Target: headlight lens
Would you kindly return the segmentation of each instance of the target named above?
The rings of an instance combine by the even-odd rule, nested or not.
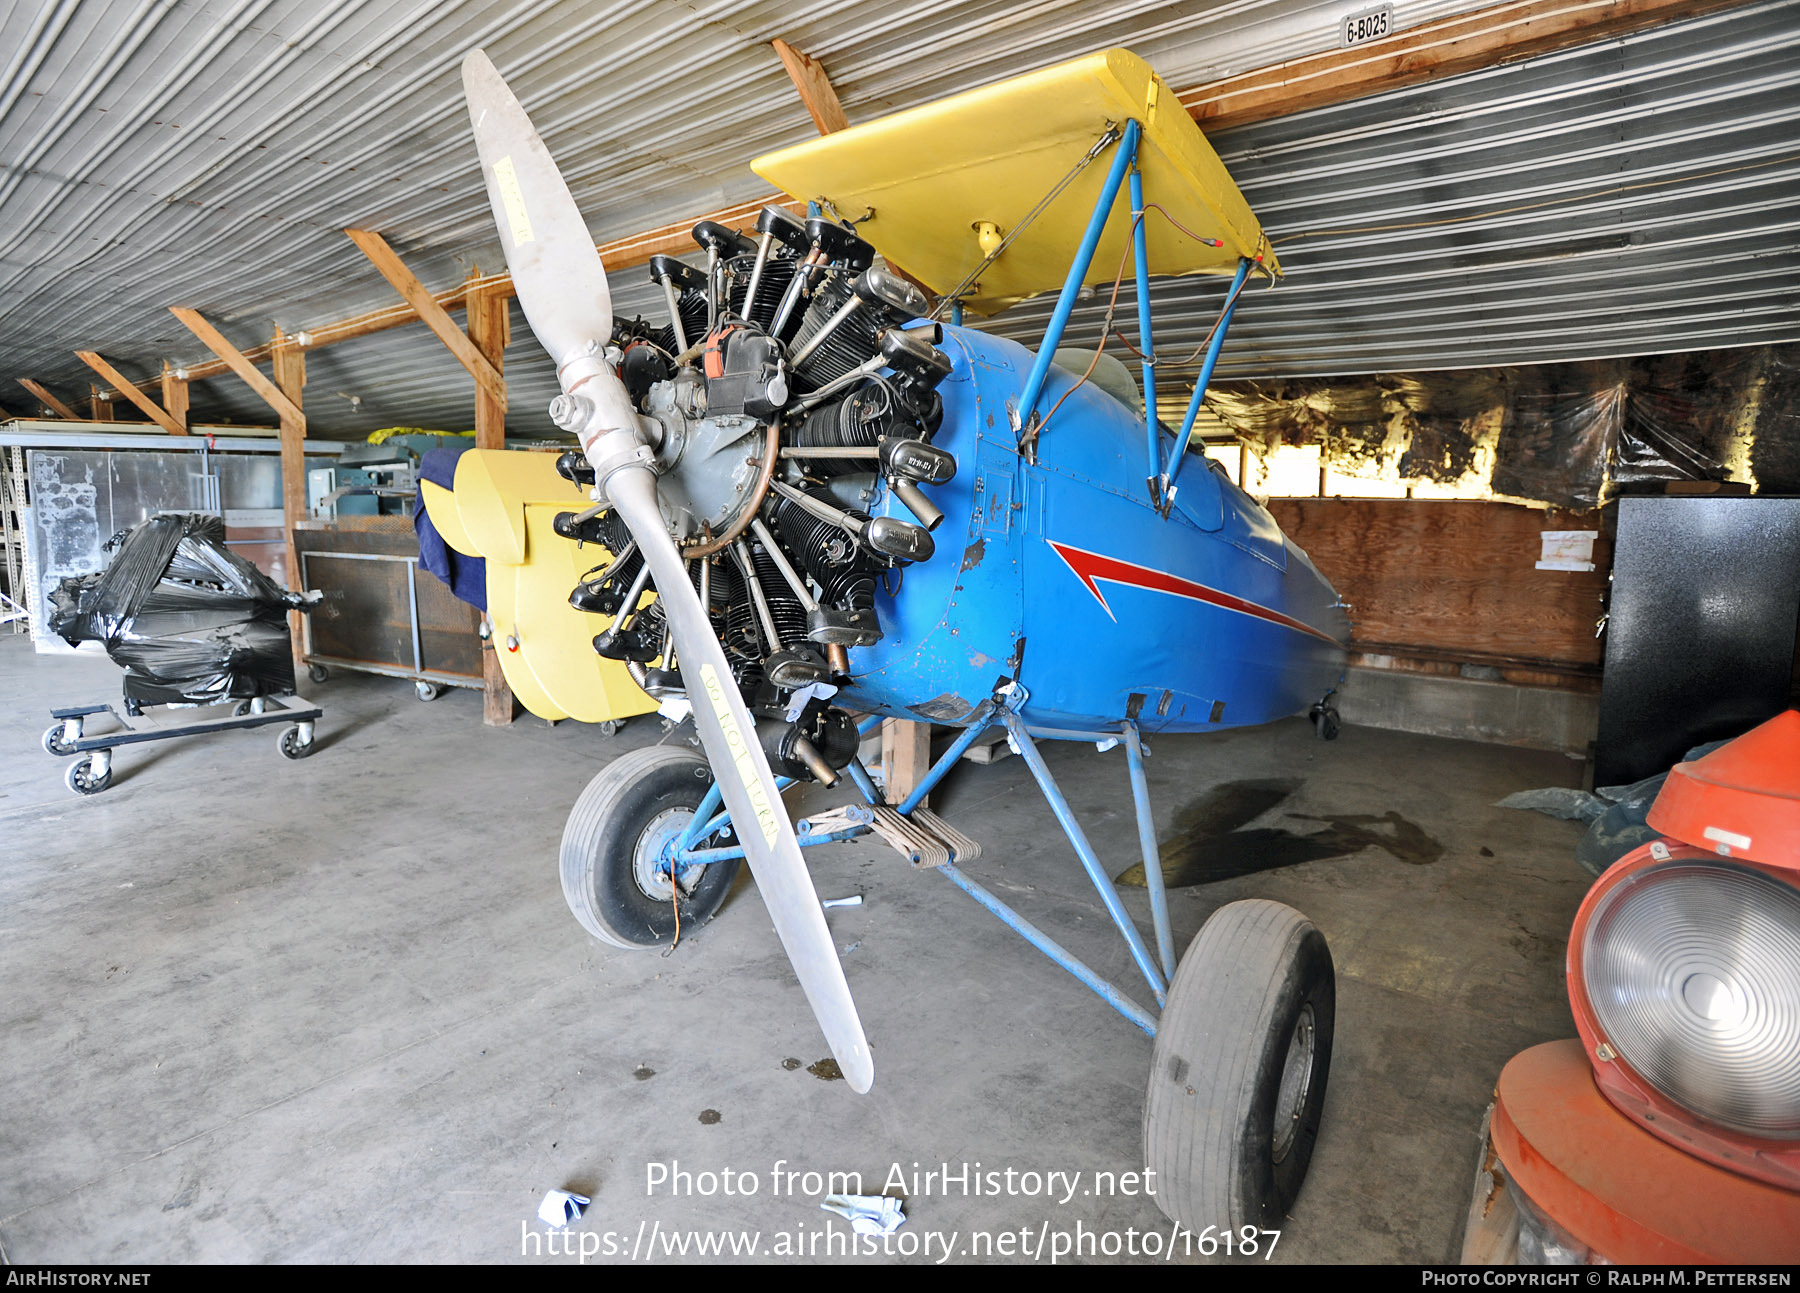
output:
[[[1748,1135],[1776,1139],[1800,1139],[1800,890],[1757,870],[1721,862],[1673,861],[1645,868],[1604,895],[1586,925],[1581,946],[1584,987],[1605,1039],[1634,1070],[1664,1095],[1707,1121]]]

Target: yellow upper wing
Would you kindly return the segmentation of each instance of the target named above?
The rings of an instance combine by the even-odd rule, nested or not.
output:
[[[893,263],[941,294],[957,286],[983,257],[975,226],[990,221],[1005,235],[1071,170],[1111,124],[1136,119],[1144,129],[1139,149],[1146,204],[1161,206],[1173,220],[1152,209],[1145,220],[1150,274],[1232,273],[1240,257],[1258,258],[1272,274],[1280,271],[1255,216],[1210,144],[1172,92],[1145,61],[1125,49],[1111,49],[861,125],[752,160],[754,171],[799,200],[828,201],[845,218],[874,212],[857,230]],[[1110,151],[1097,157],[986,271],[965,307],[989,315],[1030,296],[1061,287],[1113,157]],[[1132,233],[1124,188],[1089,271],[1087,282],[1112,281]]]

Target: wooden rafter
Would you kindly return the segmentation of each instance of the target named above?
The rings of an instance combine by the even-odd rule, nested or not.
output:
[[[448,313],[407,267],[380,234],[362,229],[346,229],[345,232],[415,312],[477,382],[487,396],[505,408],[506,386],[500,371],[450,318]]]
[[[847,129],[849,124],[836,92],[819,62],[781,39],[775,39],[770,42],[780,59],[821,135]]]
[[[20,384],[63,419],[75,421],[83,420],[69,407],[42,385],[34,380],[21,378]]]
[[[183,307],[170,307],[172,313],[204,344],[217,356],[226,369],[240,376],[282,419],[292,419],[304,424],[304,412],[196,310]]]
[[[1469,13],[1420,25],[1367,44],[1293,59],[1179,93],[1180,102],[1206,131],[1218,131],[1538,56],[1727,8],[1746,0],[1510,0]]]
[[[186,434],[186,428],[175,420],[165,409],[142,392],[96,352],[77,350],[76,355],[149,418],[171,434]]]

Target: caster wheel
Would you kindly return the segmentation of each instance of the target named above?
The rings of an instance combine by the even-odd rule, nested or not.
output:
[[[281,754],[286,758],[296,760],[307,758],[314,752],[315,741],[301,742],[299,729],[294,726],[283,731],[279,739],[278,746]]]
[[[315,663],[310,665],[308,671],[311,681],[316,684],[321,684],[327,681],[330,676],[329,669],[323,665]]]
[[[422,702],[434,701],[442,694],[442,688],[429,682],[420,681],[415,683],[415,693],[418,700]]]
[[[91,754],[70,765],[65,776],[66,783],[71,791],[83,796],[99,794],[109,787],[112,778],[110,766],[98,773],[94,772],[95,762]]]
[[[676,936],[675,889],[678,882],[681,929],[690,930],[713,918],[729,892],[740,863],[734,860],[692,868],[676,882],[655,868],[664,848],[685,831],[713,780],[710,767],[700,754],[674,746],[652,746],[628,752],[607,766],[589,784],[570,813],[561,844],[560,871],[565,899],[581,925],[601,941],[626,949],[667,946]]]
[[[131,697],[125,697],[123,707],[127,715],[133,717],[142,717],[143,710],[141,702]]]
[[[235,705],[232,712],[233,717],[240,717],[245,716],[251,713],[251,702],[248,700],[242,700]]]
[[[1304,1181],[1320,1122],[1332,1050],[1335,1008],[1335,971],[1323,934],[1299,912],[1272,901],[1250,900],[1227,903],[1210,917],[1178,964],[1156,1038],[1142,1126],[1146,1166],[1158,1174],[1157,1203],[1169,1218],[1199,1235],[1208,1227],[1281,1229]]]
[[[63,735],[64,724],[59,721],[46,730],[42,739],[43,746],[48,753],[58,756],[66,756],[74,752],[73,745],[65,742]]]
[[[624,720],[606,720],[597,725],[600,732],[603,736],[610,737],[616,735],[624,726]]]
[[[1319,739],[1328,741],[1337,739],[1340,731],[1341,723],[1339,714],[1335,707],[1324,707],[1315,711],[1312,716],[1316,734]]]

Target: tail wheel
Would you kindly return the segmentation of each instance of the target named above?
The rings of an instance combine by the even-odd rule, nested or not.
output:
[[[1302,914],[1279,903],[1258,900],[1233,902],[1213,913],[1178,965],[1155,1041],[1143,1123],[1146,1166],[1156,1173],[1157,1201],[1167,1216],[1195,1233],[1220,1226],[1280,1229],[1303,1184],[1320,1123],[1332,1049],[1335,1002],[1335,972],[1324,936]]]
[[[565,898],[575,917],[590,934],[614,946],[633,949],[668,945],[676,937],[678,892],[681,929],[691,929],[713,918],[729,891],[741,862],[736,859],[691,868],[677,878],[658,866],[688,828],[713,779],[710,766],[698,753],[681,747],[655,746],[627,752],[593,778],[571,811],[561,844],[560,871]],[[729,839],[729,832],[706,842],[716,848]]]

